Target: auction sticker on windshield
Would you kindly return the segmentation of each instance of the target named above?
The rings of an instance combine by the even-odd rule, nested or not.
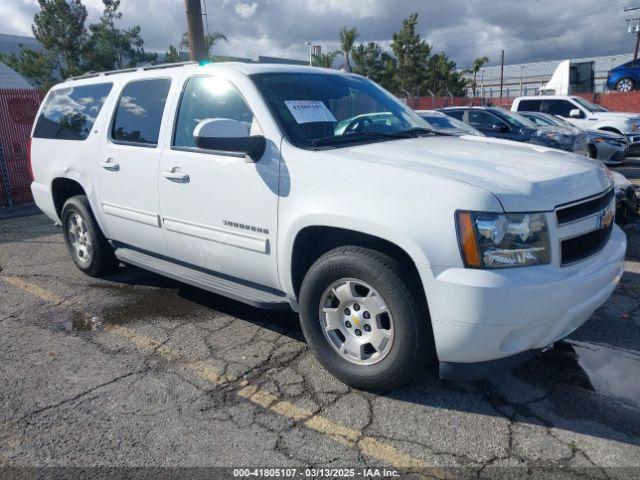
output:
[[[337,120],[322,101],[300,100],[287,100],[285,103],[298,124],[314,123],[319,122],[337,122]]]

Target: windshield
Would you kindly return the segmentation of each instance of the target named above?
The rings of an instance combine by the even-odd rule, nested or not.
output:
[[[475,135],[482,136],[481,132],[459,120],[446,115],[434,114],[420,114],[435,130],[456,131]]]
[[[398,100],[372,82],[360,76],[328,73],[309,73],[290,72],[256,74],[251,77],[264,98],[277,122],[287,139],[295,146],[306,149],[325,148],[338,148],[357,143],[368,143],[400,138],[407,138],[434,133],[431,125]]]
[[[536,124],[524,116],[514,112],[499,108],[500,109],[495,109],[502,118],[513,126],[520,127],[533,128],[537,128]]]
[[[606,112],[611,111],[606,108],[596,104],[590,102],[580,97],[573,97],[573,100],[591,112]]]

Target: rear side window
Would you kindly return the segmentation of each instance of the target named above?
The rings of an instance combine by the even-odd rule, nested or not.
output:
[[[168,93],[171,83],[171,79],[153,79],[132,82],[126,85],[121,94],[113,121],[111,134],[113,141],[151,147],[157,146],[160,127]]]
[[[446,113],[446,115],[450,116],[459,120],[462,121],[464,116],[464,111],[462,110],[448,110],[444,112]]]
[[[195,148],[193,133],[198,123],[205,119],[223,118],[236,120],[244,123],[251,132],[254,116],[252,112],[237,89],[225,79],[218,77],[193,77],[187,82],[180,105],[177,119],[173,146],[181,148]]]
[[[83,140],[87,138],[104,103],[112,87],[112,83],[102,83],[54,90],[49,94],[38,118],[34,132],[34,138],[40,138],[70,140]]]
[[[525,111],[536,112],[541,112],[542,100],[521,100],[518,105],[517,110],[521,112]]]

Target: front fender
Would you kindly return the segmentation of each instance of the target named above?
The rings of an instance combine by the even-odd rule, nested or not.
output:
[[[383,225],[361,219],[331,214],[309,214],[296,219],[284,232],[280,231],[280,238],[278,252],[279,275],[282,288],[287,294],[294,295],[294,290],[291,267],[292,261],[292,256],[296,239],[303,230],[310,227],[318,227],[337,228],[363,234],[374,236],[391,243],[402,249],[412,260],[415,264],[430,265],[429,258],[416,242],[409,238],[399,235],[397,231]]]

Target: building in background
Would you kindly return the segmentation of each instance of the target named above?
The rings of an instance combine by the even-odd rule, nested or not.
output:
[[[550,61],[508,65],[504,66],[504,82],[502,92],[502,97],[514,97],[524,95],[536,95],[551,79],[558,66],[565,60]],[[581,58],[570,60],[571,64],[584,66],[592,63],[594,76],[593,81],[593,92],[582,92],[586,93],[604,93],[608,70],[632,60],[634,55],[628,54],[619,55]],[[497,65],[483,68],[477,75],[477,84],[476,95],[487,98],[496,98],[500,96],[500,86],[501,66]],[[467,96],[472,96],[472,90],[470,86],[466,90]],[[464,76],[470,79],[471,75]]]

